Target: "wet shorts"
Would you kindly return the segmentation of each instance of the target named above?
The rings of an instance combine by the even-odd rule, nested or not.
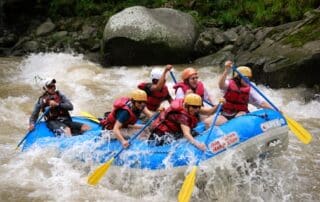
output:
[[[238,113],[233,113],[229,114],[231,113],[222,112],[221,115],[223,116],[228,120],[230,120],[234,118],[237,114]]]
[[[80,134],[81,132],[81,128],[83,124],[78,122],[74,122],[70,120],[62,120],[64,121],[56,120],[51,120],[46,122],[47,123],[47,127],[51,130],[58,135],[60,135],[66,127],[69,127],[71,129],[71,133],[74,134]]]

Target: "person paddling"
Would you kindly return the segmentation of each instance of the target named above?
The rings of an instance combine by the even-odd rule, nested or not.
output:
[[[243,115],[249,112],[248,108],[248,104],[251,104],[257,107],[273,109],[255,90],[250,87],[251,86],[238,76],[236,72],[231,79],[226,79],[228,74],[231,70],[233,63],[229,60],[225,62],[225,67],[224,71],[220,77],[218,85],[220,89],[224,91],[224,98],[226,99],[226,103],[223,106],[222,113],[218,117],[216,125],[220,125],[235,117]],[[252,77],[252,72],[250,68],[246,66],[241,66],[236,69],[241,73],[241,74],[249,79],[253,78]],[[205,120],[207,127],[209,127],[212,121],[213,116]]]
[[[164,111],[160,113],[159,117],[152,123],[151,128],[152,133],[149,139],[151,140],[155,140],[157,145],[165,144],[177,139],[184,137],[192,144],[202,151],[206,150],[206,146],[202,143],[193,138],[198,134],[192,131],[196,126],[200,119],[199,114],[203,114],[210,115],[214,113],[217,109],[217,105],[213,107],[202,107],[202,100],[200,96],[194,93],[188,93],[184,99],[176,99],[172,101],[170,107]],[[224,102],[223,98],[220,102]]]
[[[113,104],[113,108],[111,112],[107,114],[107,116],[100,121],[100,123],[104,129],[112,130],[115,136],[121,143],[124,148],[126,148],[129,146],[129,142],[126,140],[122,134],[121,129],[126,128],[133,128],[135,129],[142,128],[142,125],[136,123],[142,112],[144,114],[149,118],[152,118],[153,113],[145,107],[147,100],[147,95],[145,91],[137,89],[132,92],[130,97],[122,97],[115,100]]]
[[[51,78],[45,80],[43,87],[44,93],[40,96],[35,104],[34,108],[29,120],[29,131],[33,130],[35,126],[35,122],[39,115],[40,111],[44,112],[46,107],[50,107],[49,113],[46,114],[45,117],[47,127],[51,130],[57,135],[63,134],[67,136],[72,136],[72,134],[79,134],[90,129],[90,126],[77,122],[72,121],[69,111],[73,110],[73,105],[66,96],[56,89],[56,80]]]

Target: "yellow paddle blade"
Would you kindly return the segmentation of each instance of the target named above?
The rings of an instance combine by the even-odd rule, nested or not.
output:
[[[187,176],[184,181],[181,189],[178,196],[178,201],[181,202],[189,202],[190,199],[194,188],[196,175],[197,167],[198,166],[194,166],[192,169],[192,170]]]
[[[305,144],[309,144],[312,140],[312,135],[301,125],[297,122],[291,118],[290,118],[287,116],[285,116],[287,122],[290,129],[296,136],[299,140]]]
[[[87,182],[89,183],[87,184],[93,185],[97,185],[104,175],[111,165],[114,160],[114,157],[111,158],[111,159],[96,169],[89,177]]]
[[[88,112],[81,111],[80,114],[85,117],[97,123],[100,123],[100,121],[93,115]]]

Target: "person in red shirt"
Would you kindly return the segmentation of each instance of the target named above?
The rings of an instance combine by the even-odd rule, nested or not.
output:
[[[213,103],[211,98],[208,93],[208,92],[204,86],[204,84],[199,80],[198,71],[193,68],[189,67],[189,68],[184,69],[181,75],[181,79],[183,80],[177,83],[172,87],[175,89],[176,99],[182,99],[189,93],[195,93],[199,95],[202,99],[207,101],[211,103]]]
[[[100,123],[104,128],[108,130],[112,130],[115,136],[121,143],[124,148],[126,148],[129,146],[129,142],[125,139],[121,131],[121,129],[125,128],[129,128],[138,129],[142,127],[142,124],[135,124],[142,113],[146,115],[149,119],[154,114],[146,108],[147,94],[143,90],[137,89],[132,92],[130,97],[122,97],[114,101],[112,110],[105,118],[100,121]]]
[[[149,110],[153,111],[157,111],[159,108],[162,102],[167,100],[169,103],[173,100],[169,92],[168,88],[165,83],[166,81],[166,76],[168,72],[172,69],[172,65],[167,65],[164,70],[157,68],[152,69],[150,76],[151,76],[151,82],[143,82],[138,85],[138,88],[145,91],[147,94],[147,100],[146,105]]]
[[[172,101],[170,107],[164,111],[160,113],[159,117],[152,123],[151,128],[152,133],[149,139],[151,140],[155,140],[157,145],[165,144],[177,139],[184,137],[192,144],[202,151],[206,150],[206,145],[198,141],[193,137],[197,134],[192,131],[196,126],[200,119],[199,114],[204,114],[209,115],[214,113],[217,109],[217,105],[213,107],[202,107],[202,100],[200,96],[194,93],[188,93],[184,99],[176,99]]]

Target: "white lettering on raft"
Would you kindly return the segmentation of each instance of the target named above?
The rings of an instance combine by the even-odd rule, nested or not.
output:
[[[233,145],[239,142],[239,137],[236,132],[232,132],[210,143],[209,144],[209,148],[211,152],[216,153],[217,153],[228,147]]]
[[[262,130],[262,131],[266,131],[272,128],[280,127],[281,125],[285,123],[284,119],[276,119],[269,121],[265,122],[260,125]]]

